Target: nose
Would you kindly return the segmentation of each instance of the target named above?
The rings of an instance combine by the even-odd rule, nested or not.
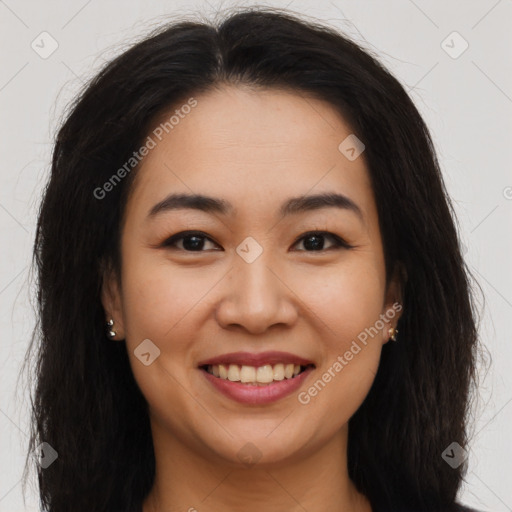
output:
[[[234,266],[223,281],[221,289],[221,297],[216,309],[216,320],[223,328],[228,329],[238,328],[254,334],[259,334],[263,333],[273,326],[278,325],[290,327],[297,321],[298,316],[299,302],[296,294],[286,282],[286,278],[276,265],[267,260],[264,252],[254,261],[249,263],[236,256]]]

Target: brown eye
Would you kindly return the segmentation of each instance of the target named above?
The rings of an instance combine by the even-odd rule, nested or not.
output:
[[[323,231],[317,231],[313,232],[308,232],[295,242],[294,246],[299,242],[303,241],[305,247],[307,252],[316,252],[341,248],[349,249],[353,247],[335,234]],[[325,239],[330,239],[333,245],[330,247],[325,248]]]
[[[182,232],[172,236],[161,245],[165,247],[170,247],[189,252],[204,252],[204,248],[207,240],[211,242],[218,247],[211,239],[201,232],[187,232]],[[181,247],[179,244],[181,241]]]
[[[213,240],[204,233],[195,231],[179,232],[163,242],[162,246],[188,252],[205,252],[205,250],[219,250],[207,247],[208,242],[212,243],[214,246],[219,247]],[[294,243],[294,246],[303,241],[306,252],[318,252],[342,248],[349,249],[353,247],[338,236],[332,233],[323,231],[313,231],[305,234]],[[325,242],[326,238],[330,241],[331,245],[325,248]]]

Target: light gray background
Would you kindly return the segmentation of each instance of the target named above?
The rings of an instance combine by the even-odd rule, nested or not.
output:
[[[511,323],[512,311],[512,189],[511,152],[512,114],[511,0],[446,1],[398,0],[385,2],[337,0],[285,1],[258,4],[285,7],[330,23],[372,50],[407,88],[432,131],[449,192],[455,201],[467,258],[485,293],[485,305],[480,334],[493,359],[489,372],[482,376],[467,481],[460,495],[460,501],[486,511],[512,511],[512,489],[511,485],[512,363]],[[100,66],[157,25],[175,15],[202,14],[208,18],[233,5],[255,5],[247,2],[123,1],[40,1],[0,0],[0,104],[1,108],[0,223],[0,433],[0,511],[38,511],[34,481],[24,506],[20,482],[27,441],[28,395],[24,387],[16,388],[16,379],[34,322],[29,281],[30,260],[40,193],[49,171],[51,143],[65,105]],[[56,51],[44,60],[30,46],[45,30],[59,43]],[[465,42],[453,33],[457,32],[470,46],[457,58],[450,57],[462,49]]]

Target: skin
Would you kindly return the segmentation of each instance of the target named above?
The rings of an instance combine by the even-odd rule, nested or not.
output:
[[[306,390],[349,349],[356,337],[402,300],[396,271],[386,289],[383,249],[375,201],[363,155],[351,162],[337,148],[352,130],[327,102],[279,90],[252,91],[241,87],[228,86],[196,97],[198,105],[143,159],[128,202],[122,233],[121,286],[111,274],[105,275],[102,298],[107,318],[114,318],[117,341],[125,339],[134,376],[148,403],[156,460],[156,481],[143,507],[144,512],[189,510],[208,511],[299,511],[371,511],[370,504],[348,477],[346,460],[348,421],[362,403],[374,380],[383,344],[389,340],[388,328],[398,322],[399,312],[362,349],[306,406],[299,403],[296,392],[269,405],[243,405],[217,392],[196,366],[200,360],[235,351],[261,352],[269,350],[288,351],[313,361],[316,367],[298,391]],[[202,193],[232,202],[235,212],[227,216],[188,209],[167,211],[148,219],[149,210],[170,193]],[[285,199],[321,192],[338,192],[351,198],[362,211],[363,221],[353,211],[332,207],[295,214],[280,220],[276,213]],[[201,249],[186,251],[183,238],[173,247],[161,247],[166,238],[185,230],[199,230],[207,234]],[[316,249],[299,237],[313,229],[333,233],[355,247],[338,249],[328,235],[323,238],[324,250]],[[235,250],[248,235],[255,239],[264,251],[254,262],[248,264]],[[133,352],[147,338],[160,348],[160,356],[145,367]],[[255,444],[262,458],[249,468],[236,456],[247,442]]]

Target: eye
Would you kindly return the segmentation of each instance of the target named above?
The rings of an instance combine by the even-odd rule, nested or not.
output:
[[[205,240],[209,240],[211,242],[216,245],[211,239],[201,232],[190,232],[182,232],[172,236],[163,243],[162,246],[167,247],[171,247],[175,248],[189,252],[204,252]],[[177,246],[177,242],[181,242],[179,241],[183,241],[182,246]]]
[[[304,246],[312,250],[305,249],[308,252],[318,252],[326,250],[331,250],[341,248],[349,249],[353,247],[338,236],[332,233],[324,231],[313,231],[301,236],[295,243],[295,245],[299,242],[304,241]],[[324,248],[324,242],[325,238],[330,239],[333,243],[332,247]]]
[[[332,233],[324,231],[313,231],[305,234],[295,241],[294,246],[303,241],[306,248],[306,252],[318,252],[326,250],[331,250],[339,248],[349,249],[353,247],[338,236]],[[180,232],[164,241],[162,247],[170,247],[189,252],[204,252],[205,246],[209,240],[214,246],[220,247],[214,242],[204,233],[196,231],[190,231],[186,232]],[[330,239],[333,246],[325,248],[324,239]]]

